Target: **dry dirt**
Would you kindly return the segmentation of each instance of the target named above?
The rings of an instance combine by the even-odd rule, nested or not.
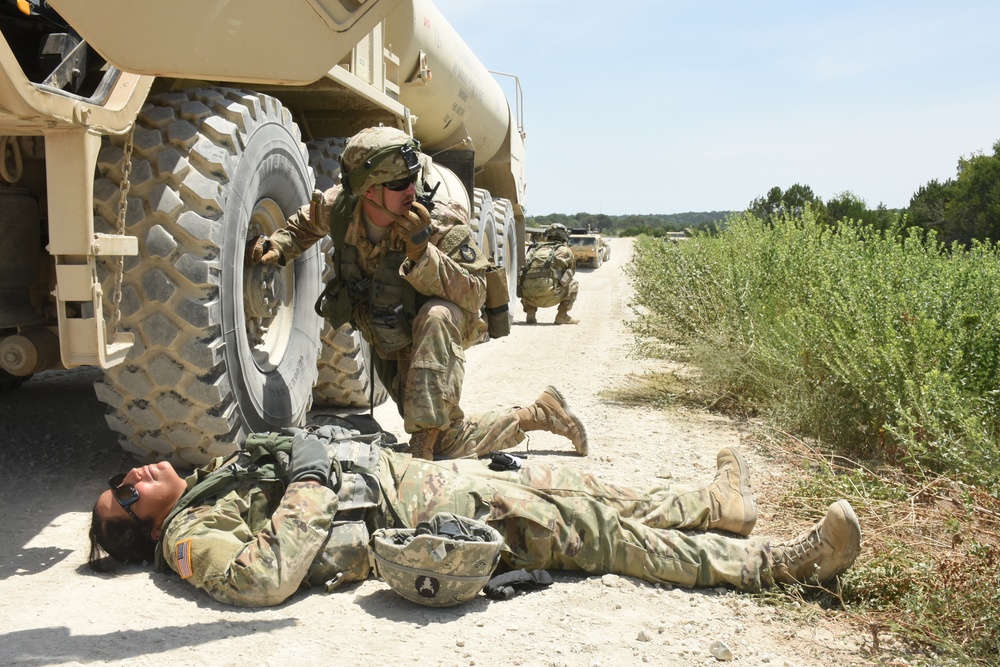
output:
[[[806,615],[724,589],[689,591],[613,576],[591,578],[557,572],[552,587],[496,603],[482,596],[463,606],[442,611],[419,607],[398,599],[381,581],[373,580],[332,593],[300,593],[277,609],[247,610],[222,606],[177,578],[135,566],[116,576],[90,574],[86,566],[89,508],[110,474],[132,466],[106,426],[92,387],[96,369],[43,373],[15,392],[0,396],[0,500],[3,510],[0,555],[0,665],[167,665],[402,664],[476,666],[602,667],[723,664],[711,654],[714,643],[723,642],[732,652],[731,665],[853,665],[866,663],[867,638],[841,614],[822,612]],[[629,356],[630,337],[623,323],[630,315],[628,282],[621,268],[631,255],[631,240],[611,239],[612,257],[601,269],[580,269],[581,296],[573,312],[582,322],[574,326],[551,326],[555,309],[540,310],[539,325],[516,323],[510,336],[469,350],[463,404],[468,413],[530,402],[547,384],[558,386],[588,427],[591,454],[586,458],[573,457],[569,442],[548,434],[533,434],[528,444],[529,456],[586,468],[617,483],[643,487],[669,480],[684,482],[712,479],[718,449],[741,443],[742,426],[723,418],[689,410],[662,411],[617,405],[605,395],[654,363]],[[786,472],[750,444],[744,448],[757,488],[777,488]],[[761,493],[757,534],[787,534],[804,526],[790,526]],[[378,407],[376,417],[387,430],[404,437],[394,405]]]

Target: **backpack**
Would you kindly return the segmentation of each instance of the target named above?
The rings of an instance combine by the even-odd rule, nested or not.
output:
[[[518,284],[518,296],[528,299],[540,297],[551,294],[559,288],[561,273],[559,266],[555,263],[556,251],[563,244],[559,242],[546,242],[538,245],[529,251],[525,264],[520,274]]]

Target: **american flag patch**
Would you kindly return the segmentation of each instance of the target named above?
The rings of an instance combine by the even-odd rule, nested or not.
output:
[[[192,538],[181,542],[176,545],[176,560],[177,566],[176,570],[183,580],[192,576],[193,572],[191,556],[191,550]]]

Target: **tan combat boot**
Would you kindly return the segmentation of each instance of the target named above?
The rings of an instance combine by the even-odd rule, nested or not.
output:
[[[434,460],[435,446],[441,431],[437,429],[426,429],[418,432],[411,435],[407,449],[405,451],[410,454],[415,458],[430,460]]]
[[[771,546],[769,559],[770,575],[775,583],[825,582],[846,570],[855,560],[860,551],[861,529],[853,509],[847,500],[840,500],[830,506],[827,515],[810,530],[789,543]]]
[[[548,386],[536,400],[533,405],[516,410],[521,429],[525,431],[543,430],[566,437],[572,441],[577,454],[584,457],[588,452],[588,442],[584,425],[571,411],[562,395],[555,387]]]
[[[525,308],[525,314],[526,318],[525,320],[527,324],[537,324],[536,313],[537,309],[533,308]]]
[[[555,323],[560,325],[565,324],[575,324],[579,323],[579,320],[572,318],[569,314],[568,309],[564,309],[560,306],[554,321]]]
[[[724,448],[717,455],[717,475],[708,488],[711,512],[708,528],[726,531],[743,536],[749,536],[754,528],[757,517],[757,510],[750,486],[749,469],[741,452],[736,448]]]

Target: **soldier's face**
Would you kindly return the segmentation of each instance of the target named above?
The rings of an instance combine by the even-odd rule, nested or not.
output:
[[[386,209],[395,214],[400,215],[405,215],[410,209],[416,198],[416,189],[413,182],[407,182],[406,187],[401,190],[397,190],[382,186],[373,186],[369,191],[375,200],[380,194],[382,199],[381,203]],[[380,193],[372,193],[373,190],[380,191]]]
[[[137,520],[151,522],[156,534],[163,521],[186,488],[186,483],[166,461],[131,469],[125,476],[120,485],[133,487],[138,498],[128,506],[131,512]],[[109,489],[98,498],[97,509],[102,516],[111,517],[133,518],[114,496],[113,490]]]

